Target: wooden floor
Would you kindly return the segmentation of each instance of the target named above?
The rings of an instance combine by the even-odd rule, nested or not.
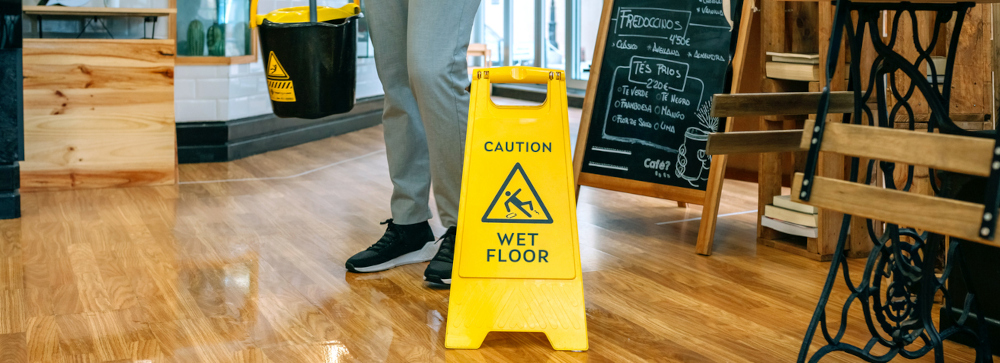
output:
[[[583,188],[579,205],[579,224],[590,350],[582,353],[552,351],[541,334],[491,333],[480,350],[458,351],[443,348],[449,291],[429,288],[421,281],[424,263],[373,274],[347,274],[342,262],[378,239],[384,229],[378,222],[389,217],[390,189],[380,126],[229,163],[182,165],[180,186],[32,193],[23,195],[23,218],[0,223],[0,362],[422,362],[426,361],[593,362],[666,361],[705,362],[793,362],[829,265],[754,244],[756,184],[726,182],[713,257],[693,254],[701,207],[678,208],[674,202]],[[947,361],[970,362],[974,356],[968,347],[946,343]],[[854,311],[849,341],[861,343],[864,330],[860,311]],[[827,361],[857,361],[836,354]],[[843,301],[846,289],[840,288],[833,299]],[[444,232],[434,220],[435,233]]]

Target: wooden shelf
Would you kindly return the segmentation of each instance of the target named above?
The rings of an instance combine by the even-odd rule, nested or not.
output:
[[[80,44],[92,44],[95,46],[100,45],[121,43],[119,44],[131,44],[136,42],[140,42],[152,44],[175,45],[175,41],[172,39],[115,39],[93,38],[84,38],[80,39],[70,38],[25,38],[23,42],[29,42],[43,46],[50,46],[54,44],[61,45],[65,44],[69,42]],[[171,53],[164,53],[163,55],[173,56],[175,54]]]
[[[256,54],[249,54],[251,55],[233,56],[228,57],[224,56],[177,56],[175,60],[175,65],[220,65],[243,64],[257,62]]]
[[[151,16],[158,17],[176,15],[176,9],[172,8],[118,8],[96,7],[76,7],[54,6],[23,6],[22,11],[28,15],[78,16],[96,16],[119,17],[144,17]]]

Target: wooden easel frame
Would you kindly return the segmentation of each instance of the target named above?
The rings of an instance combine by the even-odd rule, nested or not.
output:
[[[599,71],[592,72],[589,79],[573,161],[576,186],[576,194],[578,199],[580,186],[588,186],[676,201],[682,206],[686,203],[703,205],[703,209],[696,246],[696,253],[703,255],[711,255],[727,159],[725,155],[714,156],[712,161],[705,191],[690,189],[581,172],[597,89],[604,55],[612,9],[615,0],[605,0],[602,12],[592,68]],[[737,35],[737,45],[733,59],[732,93],[738,93],[741,83],[747,47],[752,21],[753,0],[744,0]],[[724,132],[731,131],[734,121],[728,117]]]

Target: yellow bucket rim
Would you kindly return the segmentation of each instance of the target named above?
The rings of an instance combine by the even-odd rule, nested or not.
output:
[[[265,19],[274,23],[305,23],[310,22],[309,15],[310,11],[308,6],[302,6],[278,9],[263,15],[256,15],[256,0],[254,0],[252,4],[251,16],[254,18],[251,21],[252,26],[258,26],[262,24]],[[332,20],[349,18],[360,14],[360,7],[355,3],[350,3],[339,8],[321,6],[317,6],[317,22],[324,22]]]

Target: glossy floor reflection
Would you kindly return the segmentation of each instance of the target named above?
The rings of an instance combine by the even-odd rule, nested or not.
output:
[[[342,261],[375,241],[384,231],[378,222],[389,217],[389,183],[380,126],[230,163],[181,165],[182,185],[171,187],[111,189],[25,194],[22,219],[0,223],[0,362],[411,362],[442,361],[515,362],[588,361],[793,362],[828,265],[755,245],[755,213],[741,213],[755,208],[756,185],[727,181],[722,207],[718,230],[715,255],[708,258],[693,253],[701,207],[679,208],[673,202],[584,188],[580,199],[579,222],[590,344],[590,352],[552,352],[542,334],[492,333],[480,350],[456,351],[443,348],[448,291],[428,288],[421,280],[424,263],[373,274],[348,274]],[[972,361],[970,348],[947,343],[948,361]],[[861,342],[863,325],[855,324],[851,341]],[[830,361],[852,360],[837,354]]]

